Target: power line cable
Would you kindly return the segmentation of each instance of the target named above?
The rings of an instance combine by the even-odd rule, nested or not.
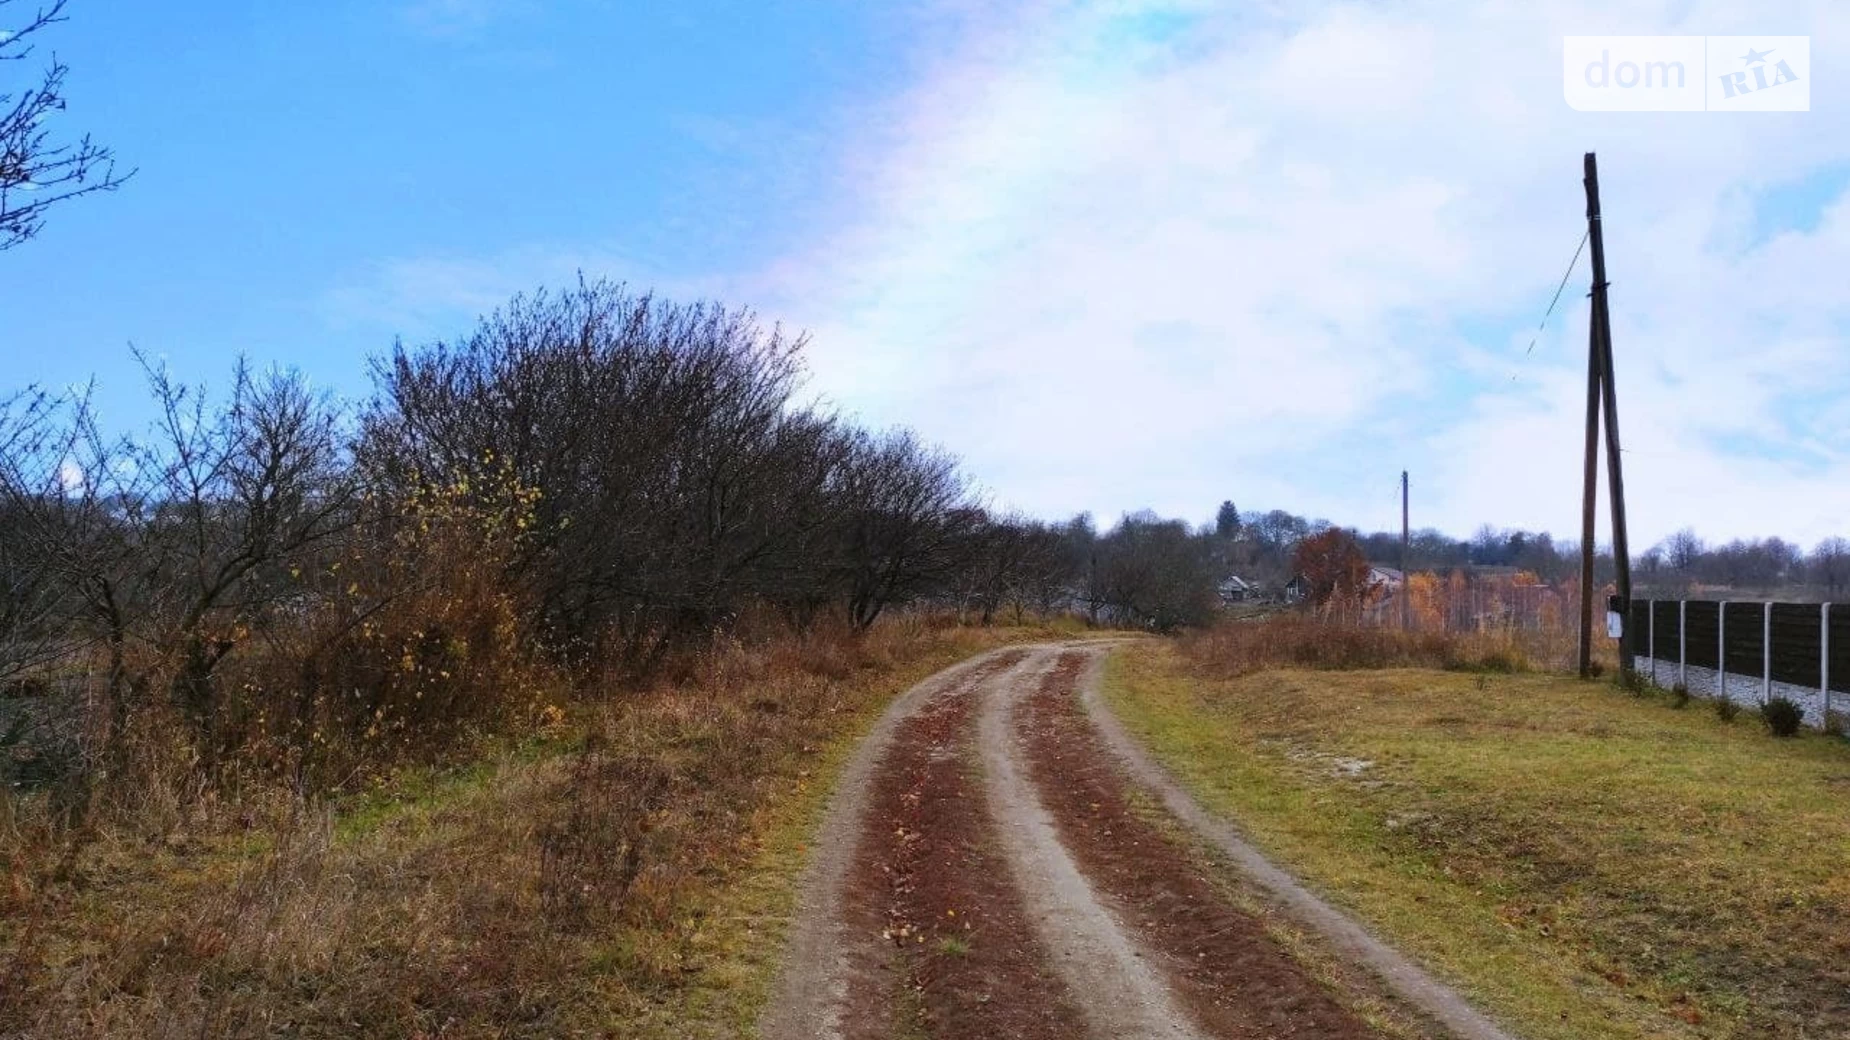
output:
[[[1547,322],[1557,305],[1587,243],[1591,231],[1585,231],[1549,303],[1524,353],[1524,359],[1530,356]],[[1516,379],[1516,375],[1512,374],[1512,382]]]

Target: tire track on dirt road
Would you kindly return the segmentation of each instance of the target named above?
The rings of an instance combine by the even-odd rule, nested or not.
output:
[[[798,883],[798,899],[781,971],[771,999],[758,1023],[764,1040],[843,1040],[843,1022],[853,979],[881,972],[887,954],[876,927],[851,928],[846,905],[850,871],[862,846],[875,774],[901,726],[935,697],[1011,665],[1025,656],[1021,649],[1005,648],[984,653],[929,677],[895,699],[863,739],[842,772],[813,846],[814,854]]]
[[[1057,652],[1041,649],[987,689],[978,725],[978,740],[986,769],[990,809],[1000,825],[1005,853],[1043,941],[1055,950],[1054,965],[1072,992],[1085,995],[1081,1007],[1094,1037],[1135,1037],[1153,1040],[1206,1040],[1178,1005],[1154,966],[1101,903],[1064,845],[1019,760],[1024,756],[1016,737],[1015,708],[1023,689],[1038,685],[1058,663]]]
[[[1382,1034],[1339,999],[1337,985],[1367,981],[1339,978],[1334,985],[1318,978],[1254,914],[1235,904],[1210,876],[1190,842],[1165,829],[1132,805],[1130,785],[1077,703],[1078,679],[1098,662],[1095,655],[1070,651],[1037,683],[1019,693],[1017,734],[1031,777],[1065,847],[1099,893],[1113,906],[1126,931],[1147,950],[1189,1014],[1215,1037],[1288,1037],[1300,1040],[1373,1040]]]
[[[922,682],[892,704],[851,758],[833,798],[804,877],[780,979],[759,1024],[762,1040],[883,1040],[896,1036],[956,1040],[1211,1040],[1286,1037],[1307,1040],[1373,1040],[1383,1035],[1351,1010],[1359,992],[1381,1005],[1372,977],[1345,967],[1323,982],[1209,877],[1197,850],[1130,806],[1128,795],[1147,775],[1119,765],[1095,687],[1108,641],[1083,641],[991,651]],[[1405,988],[1409,1005],[1447,1023],[1443,986]],[[1340,952],[1394,985],[1393,963],[1339,943]],[[1464,1040],[1512,1040],[1506,1034],[1456,1030]],[[1394,1010],[1390,1021],[1415,1022]]]
[[[1050,967],[1054,960],[1030,923],[1028,909],[999,850],[999,834],[983,798],[983,774],[975,753],[974,716],[985,690],[1006,678],[984,676],[939,693],[901,725],[876,777],[861,850],[850,873],[844,914],[852,929],[881,935],[884,958],[879,971],[864,971],[851,978],[841,1032],[849,1040],[886,1040],[897,1035],[945,1040],[1065,1040],[1085,1033],[1083,1021],[1060,978]]]

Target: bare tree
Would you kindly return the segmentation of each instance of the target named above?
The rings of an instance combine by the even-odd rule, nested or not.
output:
[[[1704,545],[1692,529],[1685,528],[1673,534],[1663,543],[1665,562],[1673,569],[1686,576],[1693,570],[1704,552]]]
[[[978,513],[966,507],[966,488],[951,456],[919,443],[910,433],[902,431],[880,436],[860,435],[838,485],[841,519],[838,566],[850,621],[860,629],[870,625],[891,605],[930,591],[953,575],[957,543],[978,520]]]
[[[1811,580],[1814,584],[1822,586],[1829,597],[1835,597],[1842,588],[1850,583],[1850,540],[1834,536],[1823,540],[1815,547],[1808,560]]]
[[[33,536],[33,515],[48,501],[61,493],[59,466],[43,464],[63,452],[58,420],[62,402],[42,392],[28,390],[0,404],[0,688],[74,649],[57,620],[65,603],[64,588],[53,560]]]
[[[1089,576],[1090,596],[1117,620],[1165,631],[1207,623],[1212,617],[1218,603],[1210,539],[1194,536],[1182,521],[1166,521],[1148,513],[1124,517],[1118,526],[1099,539],[1095,549],[1096,561]]]
[[[1008,587],[1007,599],[1019,623],[1025,609],[1031,608],[1044,616],[1053,613],[1066,602],[1077,573],[1064,537],[1059,530],[1036,521],[1025,523],[1020,535],[1022,542]]]
[[[62,142],[52,137],[47,123],[67,106],[62,92],[68,68],[53,55],[35,83],[17,91],[0,91],[0,252],[36,236],[47,210],[58,203],[93,192],[114,191],[134,173],[117,174],[112,150],[94,144],[87,134],[74,142]],[[65,0],[52,0],[14,29],[0,25],[0,68],[21,66],[34,53],[37,34],[64,19]],[[15,0],[0,0],[0,23],[17,10]]]
[[[161,415],[156,438],[130,449],[134,467],[154,476],[155,499],[147,516],[153,562],[170,572],[156,614],[155,639],[173,672],[172,691],[176,702],[202,735],[209,731],[218,706],[213,674],[219,664],[273,609],[293,595],[303,570],[315,568],[318,549],[352,524],[356,489],[345,461],[337,410],[295,374],[275,372],[255,379],[241,362],[236,370],[229,400],[215,412],[202,392],[175,384],[164,370],[147,368]]]
[[[993,518],[979,511],[967,526],[957,548],[955,595],[961,610],[977,612],[979,623],[990,625],[999,609],[1010,607],[1018,622],[1030,607],[1045,613],[1052,611],[1071,577],[1062,538],[1044,525],[1019,514]]]
[[[206,752],[219,702],[213,675],[221,662],[303,589],[297,579],[316,562],[319,550],[350,524],[355,490],[345,459],[336,411],[292,373],[254,377],[240,363],[228,399],[214,407],[200,390],[181,385],[143,361],[160,414],[150,437],[106,436],[84,396],[64,402],[61,412],[41,405],[30,440],[16,439],[0,473],[0,501],[16,521],[16,535],[49,569],[63,592],[63,636],[104,647],[107,666],[104,695],[106,744],[118,751],[132,711],[164,681],[175,704],[193,724]]]

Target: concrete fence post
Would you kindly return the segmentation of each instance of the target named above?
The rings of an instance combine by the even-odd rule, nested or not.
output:
[[[1763,618],[1763,705],[1771,701],[1771,637],[1772,633],[1771,618],[1771,601],[1762,604]]]

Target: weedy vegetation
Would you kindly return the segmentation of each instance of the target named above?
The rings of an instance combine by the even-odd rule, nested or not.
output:
[[[1259,622],[1226,623],[1189,632],[1180,640],[1188,656],[1223,675],[1243,675],[1276,668],[1351,670],[1416,667],[1497,673],[1527,672],[1534,667],[1524,636],[1509,630],[1463,635],[1440,632],[1404,632],[1389,627],[1328,623],[1303,614],[1290,614]]]

